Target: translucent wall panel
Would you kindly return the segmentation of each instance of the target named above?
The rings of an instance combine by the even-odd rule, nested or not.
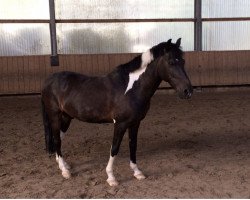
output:
[[[202,0],[202,17],[205,18],[210,18],[229,17],[250,17],[250,0]]]
[[[155,1],[151,0],[56,0],[56,18],[61,19],[136,19],[159,18],[193,18],[194,14],[194,0],[159,0]]]
[[[133,53],[142,52],[148,49],[152,46],[164,41],[166,41],[171,38],[175,41],[180,37],[182,37],[182,45],[184,50],[193,50],[193,45],[194,41],[193,36],[193,23],[183,23],[179,22],[177,23],[113,23],[105,24],[99,23],[67,24],[57,24],[58,43],[59,47],[59,53],[64,54],[94,53]]]
[[[203,46],[203,50],[250,50],[250,42],[249,38],[250,34],[250,21],[234,22],[236,21],[232,22],[204,22],[203,25],[203,36],[202,40]]]
[[[49,0],[0,0],[0,19],[49,19]]]
[[[27,55],[31,55],[50,54],[50,44],[49,25],[47,24],[0,24],[0,56],[4,56]]]

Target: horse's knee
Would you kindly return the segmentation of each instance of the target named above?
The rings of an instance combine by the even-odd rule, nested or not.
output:
[[[123,135],[121,135],[119,139],[115,142],[113,142],[111,150],[111,156],[116,156],[118,154],[120,147]]]

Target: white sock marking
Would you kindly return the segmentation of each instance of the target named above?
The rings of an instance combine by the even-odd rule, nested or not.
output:
[[[130,167],[134,172],[134,176],[139,175],[137,174],[142,174],[142,172],[138,169],[137,164],[134,164],[131,160],[130,162]]]
[[[115,178],[113,172],[113,166],[115,158],[115,155],[114,157],[110,156],[107,167],[106,168],[106,172],[108,176],[108,179],[106,180],[115,180]]]
[[[145,71],[147,66],[154,58],[153,59],[153,54],[152,54],[149,49],[148,51],[144,52],[141,56],[141,64],[140,68],[136,70],[133,72],[129,73],[129,80],[128,85],[126,89],[125,94],[133,87],[134,82],[138,80],[142,73],[143,74]]]
[[[133,171],[134,172],[134,176],[139,180],[145,179],[145,177],[142,172],[138,169],[137,164],[134,164],[131,160],[130,163],[130,167]]]
[[[69,170],[70,168],[69,166],[64,160],[60,155],[59,157],[56,153],[56,161],[58,162],[59,168],[62,172],[63,177],[67,179],[70,178],[71,175]]]

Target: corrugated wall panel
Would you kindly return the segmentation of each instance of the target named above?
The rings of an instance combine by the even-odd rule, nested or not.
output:
[[[0,19],[49,19],[49,0],[0,0]]]
[[[250,1],[248,0],[202,0],[202,17],[205,18],[218,18],[223,17],[221,18],[228,17],[250,17],[250,11],[249,13],[250,5]]]
[[[3,24],[0,24],[0,56],[33,55],[37,55],[50,54],[50,39],[49,24],[31,24],[27,23],[23,24],[12,24],[7,23]]]
[[[94,54],[90,55],[59,55],[60,63],[60,67],[50,67],[50,56],[35,56],[13,57],[0,57],[0,94],[18,94],[39,93],[44,80],[49,74],[63,70],[74,71],[90,75],[105,75],[119,65],[127,62],[138,54]],[[250,51],[221,51],[217,52],[185,52],[186,65],[186,69],[193,85],[196,86],[235,85],[250,84]],[[168,86],[168,84],[164,83],[160,85],[163,87]]]
[[[233,21],[229,22],[203,22],[203,27],[202,25],[203,33],[202,44],[202,48],[204,51],[225,50],[250,50],[250,40],[248,39],[250,35],[250,21]]]
[[[194,24],[191,22],[153,22],[140,22],[136,23],[93,23],[61,24],[57,24],[58,46],[58,50],[60,54],[99,54],[106,53],[104,54],[113,53],[134,53],[143,52],[155,45],[161,42],[167,41],[168,39],[172,38],[174,43],[180,36],[182,39],[182,45],[185,51],[190,51],[194,49]]]
[[[194,15],[194,0],[159,0],[155,1],[149,0],[136,0],[138,1],[130,0],[56,0],[56,18],[61,19],[136,19],[159,18],[192,18]]]

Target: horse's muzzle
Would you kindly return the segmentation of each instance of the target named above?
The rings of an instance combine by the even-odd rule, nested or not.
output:
[[[189,87],[188,89],[184,89],[182,92],[179,92],[179,97],[182,99],[187,99],[191,98],[193,91],[192,85],[191,87]]]

